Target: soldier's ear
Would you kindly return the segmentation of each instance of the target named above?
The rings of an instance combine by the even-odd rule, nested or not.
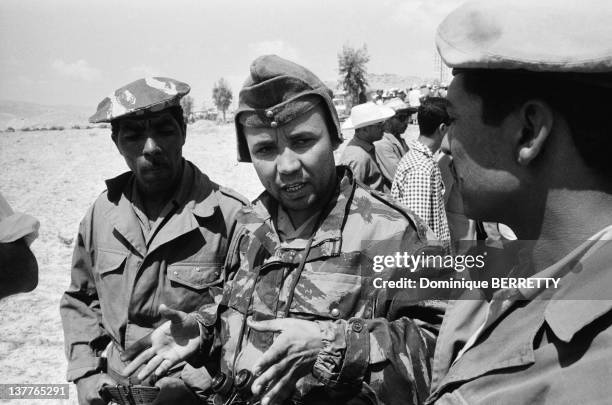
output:
[[[517,155],[517,162],[521,165],[525,166],[532,162],[540,153],[544,148],[546,141],[552,130],[554,119],[553,109],[546,103],[540,100],[529,100],[519,109],[520,129],[520,135],[518,136]]]

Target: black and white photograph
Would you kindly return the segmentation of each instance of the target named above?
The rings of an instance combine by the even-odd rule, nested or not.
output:
[[[608,116],[612,110],[612,2],[601,0],[232,0],[104,0],[2,0],[0,10],[0,404],[115,405],[294,405],[611,404],[612,396],[612,138]]]

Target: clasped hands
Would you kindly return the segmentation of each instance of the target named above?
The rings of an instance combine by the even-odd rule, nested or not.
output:
[[[256,377],[252,385],[253,394],[260,397],[262,405],[281,404],[293,394],[297,381],[311,371],[320,350],[323,346],[322,335],[318,325],[314,322],[290,318],[256,321],[249,318],[246,324],[254,330],[262,332],[274,332],[279,334],[270,347],[261,357],[251,370]],[[175,365],[197,352],[201,342],[200,327],[194,315],[171,309],[162,304],[159,309],[160,314],[168,321],[127,349],[122,356],[123,361],[131,361],[123,372],[125,377],[132,375],[142,366],[136,377],[142,381],[152,374],[161,377]]]

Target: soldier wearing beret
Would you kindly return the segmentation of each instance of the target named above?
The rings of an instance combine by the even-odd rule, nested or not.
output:
[[[490,265],[484,269],[515,281],[528,278],[532,283],[521,286],[499,285],[491,291],[467,291],[448,307],[438,338],[432,370],[432,390],[426,404],[545,404],[608,403],[612,395],[612,269],[612,168],[609,157],[612,146],[607,115],[612,108],[612,8],[609,2],[569,2],[516,0],[512,2],[468,2],[449,15],[438,28],[436,42],[442,58],[455,71],[448,93],[450,122],[450,149],[467,216],[478,220],[502,222],[511,226],[521,240],[505,247],[508,272]],[[334,332],[346,338],[347,349],[343,354],[342,369],[354,370],[367,359],[347,344],[360,335],[345,325]],[[401,331],[403,320],[392,322],[378,320],[365,322],[371,333],[367,353],[380,352],[380,330]],[[360,379],[364,374],[354,373],[351,378]],[[395,370],[405,365],[389,363]]]
[[[210,379],[205,370],[179,365],[160,378],[146,381],[126,380],[120,374],[124,366],[120,358],[123,349],[144,336],[161,323],[163,310],[159,310],[160,303],[189,312],[206,304],[214,305],[222,290],[222,267],[236,223],[236,215],[246,202],[240,195],[213,182],[192,163],[182,158],[182,150],[186,135],[186,127],[179,101],[190,89],[187,84],[168,78],[157,77],[138,80],[120,88],[100,103],[97,112],[90,118],[91,122],[111,122],[112,139],[131,170],[106,182],[108,188],[96,200],[81,222],[74,252],[70,286],[62,297],[61,308],[68,362],[67,379],[77,384],[79,404],[94,404],[103,403],[98,392],[103,385],[129,384],[154,385],[162,388],[154,404],[199,403],[199,396]]]
[[[250,75],[240,93],[236,122],[239,160],[252,162],[266,191],[249,207],[241,211],[239,221],[242,227],[232,242],[226,270],[232,279],[226,282],[223,297],[217,311],[200,310],[196,315],[175,311],[172,319],[135,347],[130,357],[149,345],[124,372],[128,375],[144,362],[149,361],[138,377],[161,372],[199,348],[204,358],[217,359],[216,401],[261,400],[261,404],[287,403],[329,404],[355,397],[364,403],[374,402],[380,376],[370,376],[348,384],[339,380],[332,390],[323,386],[329,380],[324,371],[335,366],[344,338],[333,334],[333,325],[341,318],[359,335],[351,344],[361,347],[368,336],[363,320],[383,316],[394,317],[387,291],[373,287],[375,256],[403,252],[416,254],[430,248],[427,241],[433,234],[421,221],[380,194],[356,182],[350,169],[343,166],[335,167],[333,151],[341,141],[338,119],[332,102],[331,91],[309,70],[271,54],[256,59],[251,66]],[[414,343],[400,354],[423,366],[415,368],[411,383],[397,389],[403,393],[416,396],[428,391],[428,367],[435,341],[435,331],[443,310],[440,305],[422,305],[413,314]],[[236,398],[236,394],[249,372],[257,379]],[[322,347],[329,355],[315,366],[316,354]],[[384,279],[393,278],[395,267],[391,267],[378,275]],[[429,332],[421,333],[416,324],[430,325]],[[352,372],[368,367],[366,362]],[[324,370],[316,375],[312,368]]]

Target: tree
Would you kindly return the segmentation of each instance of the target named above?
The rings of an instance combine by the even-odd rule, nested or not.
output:
[[[189,122],[189,119],[192,117],[194,100],[191,96],[187,95],[180,100],[180,104],[183,110],[183,114],[186,122]]]
[[[213,91],[213,101],[218,110],[222,111],[223,117],[224,123],[226,119],[226,112],[230,105],[233,97],[231,89],[229,84],[224,78],[220,78],[218,82],[214,84]]]
[[[339,71],[340,77],[340,85],[349,96],[349,102],[351,107],[365,101],[366,86],[368,85],[367,78],[366,64],[369,62],[369,56],[367,52],[367,48],[365,43],[361,49],[356,49],[345,43],[340,54],[338,54]]]

